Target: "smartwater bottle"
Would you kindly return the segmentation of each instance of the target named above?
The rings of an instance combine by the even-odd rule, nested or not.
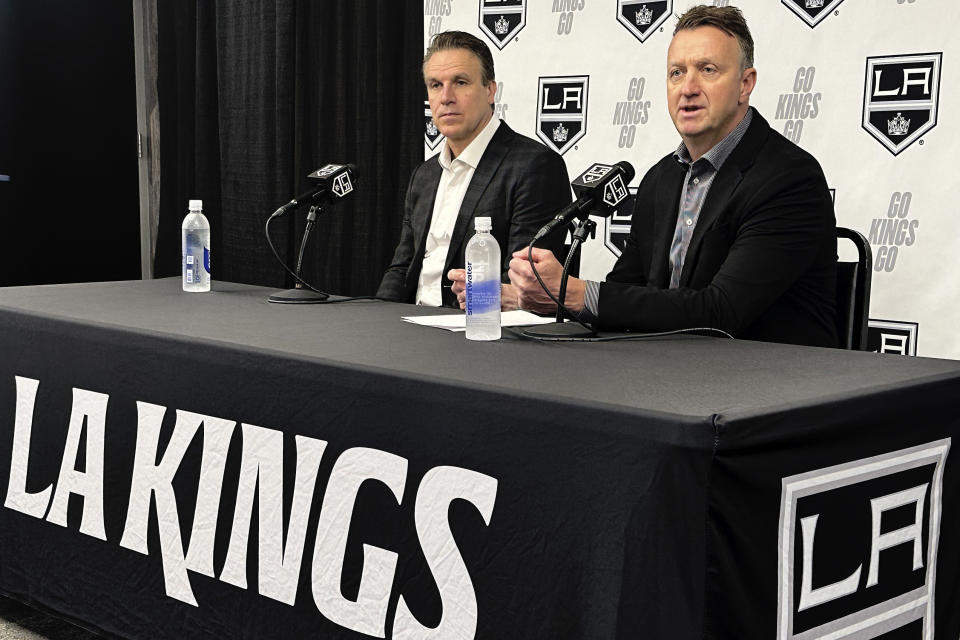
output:
[[[189,211],[182,224],[182,289],[187,292],[206,292],[210,290],[210,227],[207,219],[202,212],[202,200],[189,200]]]
[[[472,340],[498,340],[501,336],[500,316],[501,266],[500,248],[491,233],[491,217],[477,217],[475,221],[476,234],[470,239],[465,250],[466,276],[466,338]]]

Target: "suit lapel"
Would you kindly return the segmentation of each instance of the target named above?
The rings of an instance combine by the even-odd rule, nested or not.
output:
[[[766,140],[770,130],[769,125],[754,108],[751,122],[743,138],[724,163],[715,178],[699,214],[692,238],[685,257],[679,285],[684,287],[689,283],[697,263],[704,236],[714,227],[717,220],[730,201],[733,194],[742,181],[745,174],[753,163],[759,149]]]
[[[679,200],[685,173],[682,168],[671,156],[665,161],[671,164],[666,172],[666,178],[659,183],[656,191],[654,207],[655,214],[654,219],[652,252],[649,279],[652,284],[664,287],[668,286],[670,281],[669,272],[669,253],[675,232],[679,207]]]
[[[515,134],[502,120],[475,170],[460,207],[452,235],[446,260],[444,275],[454,262],[457,255],[461,252],[466,237],[470,231],[470,222],[483,195],[507,154],[509,147],[508,142]]]
[[[425,243],[432,219],[439,182],[442,170],[439,164],[438,156],[434,156],[424,169],[426,173],[422,188],[424,192],[420,197],[429,205],[413,209],[416,220],[413,220],[415,254],[412,263],[418,265],[422,262],[425,251]],[[416,271],[419,279],[419,266]]]

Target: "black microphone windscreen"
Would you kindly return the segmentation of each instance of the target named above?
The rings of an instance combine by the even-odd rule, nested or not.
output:
[[[632,181],[636,175],[634,167],[627,161],[620,161],[614,165],[620,167],[624,174],[624,180],[627,184]]]

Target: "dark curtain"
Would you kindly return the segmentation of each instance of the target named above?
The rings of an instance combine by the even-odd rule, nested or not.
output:
[[[80,3],[67,0],[20,1],[0,0],[0,174],[10,177],[0,181],[0,286],[137,279],[140,275],[136,78],[132,3],[107,0]]]
[[[294,284],[270,253],[262,230],[270,212],[310,186],[304,176],[328,162],[353,162],[360,170],[354,195],[323,213],[311,234],[304,259],[303,277],[324,290],[350,295],[373,294],[399,237],[403,197],[409,175],[423,157],[422,128],[423,88],[420,67],[423,51],[423,0],[370,1],[366,0],[246,0],[242,2],[158,2],[158,72],[161,148],[161,196],[155,274],[162,277],[180,274],[180,225],[190,198],[202,198],[211,226],[213,279],[283,287]],[[272,223],[272,237],[283,258],[292,266],[305,222],[305,209]]]

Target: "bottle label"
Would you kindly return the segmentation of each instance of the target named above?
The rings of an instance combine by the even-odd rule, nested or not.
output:
[[[496,279],[486,279],[486,269],[468,262],[466,266],[466,312],[468,316],[481,314],[500,309],[500,281]]]
[[[202,237],[196,232],[189,231],[184,233],[183,245],[183,280],[185,284],[202,284],[209,276],[209,267],[210,261],[209,248],[205,246]]]

